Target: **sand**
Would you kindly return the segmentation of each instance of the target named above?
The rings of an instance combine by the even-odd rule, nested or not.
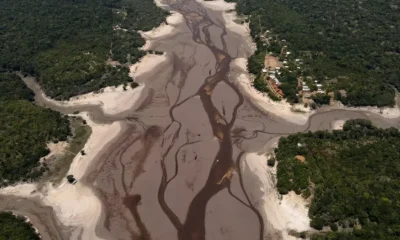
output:
[[[243,93],[244,94],[251,98],[252,103],[262,110],[271,113],[288,121],[300,125],[304,125],[312,114],[313,112],[309,108],[305,108],[302,104],[291,105],[284,100],[279,101],[281,102],[274,101],[265,93],[263,93],[255,89],[253,86],[250,75],[246,71],[247,60],[243,58],[238,58],[231,62],[232,67],[232,71],[236,71],[239,75],[237,81]]]
[[[47,147],[49,150],[50,151],[48,155],[45,156],[40,159],[42,161],[49,159],[51,159],[55,156],[63,155],[69,144],[65,141],[61,141],[57,143],[49,142],[47,145]]]
[[[336,120],[331,123],[332,125],[332,130],[343,130],[343,127],[346,121],[347,120]]]
[[[231,62],[232,71],[238,71],[239,73],[238,82],[244,94],[250,96],[256,106],[260,109],[274,114],[292,123],[302,125],[306,123],[311,115],[316,113],[309,108],[304,108],[303,104],[298,104],[292,105],[284,100],[277,102],[272,100],[268,95],[257,90],[252,85],[252,78],[247,71],[247,58],[238,58]],[[220,11],[229,11],[224,13],[223,16],[226,22],[226,27],[231,31],[239,34],[243,36],[247,44],[251,46],[253,51],[257,48],[251,38],[248,23],[243,24],[239,24],[234,21],[239,19],[238,18],[236,11],[230,11],[235,9],[235,3],[228,3],[222,0],[210,1],[204,1],[198,0],[204,5]],[[385,107],[386,108],[370,107],[346,107],[342,105],[341,106],[331,107],[326,107],[330,110],[341,109],[348,110],[369,112],[379,114],[386,118],[396,118],[400,117],[400,108],[396,106],[395,108]]]
[[[103,165],[109,169],[100,171],[99,177],[95,177],[94,186],[105,196],[102,204],[93,191],[80,180],[86,173],[96,157],[109,141],[115,140],[121,129],[121,123],[105,124],[96,124],[89,119],[86,113],[80,114],[92,128],[93,133],[84,147],[86,156],[78,155],[72,162],[69,172],[79,180],[76,185],[67,184],[66,180],[58,187],[47,186],[43,191],[37,191],[36,184],[24,184],[0,190],[0,194],[6,194],[25,197],[38,196],[47,205],[53,208],[58,219],[67,226],[72,226],[74,230],[71,239],[81,235],[81,239],[99,239],[95,232],[95,228],[100,219],[103,203],[107,212],[115,213],[114,218],[109,217],[109,231],[116,234],[130,234],[125,229],[132,229],[132,218],[121,202],[123,197],[132,193],[141,195],[142,199],[139,209],[142,220],[151,233],[164,239],[172,239],[176,234],[166,216],[160,209],[154,189],[159,189],[160,165],[160,154],[162,150],[158,145],[158,127],[168,124],[171,120],[166,118],[158,120],[161,106],[151,101],[141,115],[149,115],[137,118],[143,122],[143,134],[133,129],[107,150],[114,153],[108,157],[104,156]],[[217,144],[209,140],[213,138],[206,116],[202,111],[199,98],[194,98],[175,110],[176,117],[182,124],[182,129],[187,129],[185,136],[178,134],[177,143],[170,143],[178,157],[179,146],[192,139],[199,139],[207,143],[189,145],[182,149],[182,161],[178,175],[167,190],[166,201],[180,217],[185,216],[186,210],[192,196],[202,187],[212,165],[216,149],[211,148]],[[252,152],[244,155],[240,168],[243,173],[243,180],[252,203],[261,213],[266,224],[266,235],[279,230],[284,239],[295,239],[287,234],[290,230],[303,231],[309,229],[307,202],[292,192],[280,199],[275,187],[276,180],[275,175],[276,168],[268,168],[265,155]],[[134,106],[145,88],[151,87],[158,91],[157,101],[166,101],[163,93],[174,96],[177,87],[168,71],[156,67],[168,59],[167,54],[162,55],[148,54],[137,64],[131,66],[131,76],[136,77],[158,70],[161,81],[152,79],[157,85],[146,82],[137,88],[124,91],[120,88],[110,88],[99,94],[91,93],[61,104],[68,106],[87,104],[101,105],[104,112],[114,114],[130,109],[134,110]],[[284,102],[278,103],[274,102],[251,86],[251,79],[246,70],[246,55],[231,62],[231,70],[239,76],[236,83],[248,100],[259,108],[297,124],[305,124],[312,112],[302,113],[294,112],[292,106]],[[247,231],[249,223],[255,228],[255,221],[248,218],[238,226],[232,223],[231,218],[241,219],[244,215],[235,213],[231,198],[224,192],[212,199],[220,198],[217,204],[211,202],[208,209],[221,218],[210,218],[207,222],[218,227],[220,223],[225,223],[228,228],[237,229],[240,234]],[[148,32],[140,32],[147,41],[143,49],[154,49],[152,45],[164,43],[164,38],[173,34],[176,29],[172,27],[182,23],[183,19],[179,14],[173,13],[167,20],[168,24],[163,24],[159,27]],[[224,17],[229,30],[244,36],[245,40],[254,47],[249,34],[248,26],[234,23],[235,13],[225,13]],[[189,87],[197,88],[197,82],[204,81],[204,77],[197,64],[188,74],[188,83],[182,92],[187,95]],[[206,6],[223,11],[235,8],[233,4],[221,1],[207,2],[200,1]],[[277,126],[277,123],[264,116],[259,117],[249,108],[249,113],[266,126]],[[226,100],[223,108],[230,112],[237,95],[231,93],[231,97]],[[123,181],[138,179],[126,192],[119,193]],[[189,192],[186,181],[195,177],[201,179],[193,183],[197,190]],[[174,172],[173,151],[166,165],[171,176]],[[260,141],[263,145],[267,140],[268,133],[258,135],[254,142]],[[204,49],[199,47],[199,53],[195,55],[211,58]],[[135,170],[125,174],[120,169],[126,166]],[[219,212],[222,208],[218,204],[223,205],[232,216]],[[168,77],[171,77],[171,85],[162,86]],[[206,72],[213,67],[203,63]],[[248,208],[239,204],[242,210],[248,214]],[[178,40],[172,39],[172,44],[167,46],[177,45]],[[104,180],[105,184],[97,186],[98,180]],[[251,130],[254,123],[249,123],[245,126]],[[268,141],[272,150],[276,143]],[[220,95],[227,98],[229,90]],[[202,166],[197,164],[196,158],[201,159]],[[298,111],[310,111],[297,106]],[[174,126],[172,124],[170,138],[172,139]],[[218,236],[220,228],[212,232]],[[242,113],[244,117],[246,107],[242,107]],[[194,58],[189,51],[188,59]],[[165,136],[166,146],[170,139]],[[115,187],[106,185],[115,182]],[[99,223],[97,227],[106,231]],[[129,215],[123,224],[125,214]],[[183,56],[177,63],[184,60]],[[137,171],[137,176],[131,177]],[[111,189],[111,193],[106,192]]]
[[[398,118],[400,117],[400,110],[398,106],[393,107],[386,107],[380,108],[371,106],[365,107],[347,107],[341,104],[338,106],[327,107],[329,110],[340,109],[356,111],[362,111],[370,113],[372,113],[380,115],[385,118],[391,119]]]
[[[260,210],[265,222],[268,223],[265,230],[267,235],[276,230],[281,232],[283,239],[296,239],[295,237],[289,236],[289,231],[294,230],[299,232],[306,231],[310,229],[309,223],[307,202],[301,197],[292,192],[282,197],[280,201],[280,195],[277,191],[275,186],[276,180],[276,167],[272,168],[267,165],[267,158],[265,154],[249,153],[244,156],[244,160],[241,166],[245,180],[255,178],[259,180],[257,187],[259,188],[259,192],[253,191],[250,197],[253,197],[253,201]],[[248,185],[252,184],[249,180]]]
[[[130,66],[130,76],[134,78],[138,77],[143,74],[147,73],[150,71],[154,70],[155,67],[167,60],[165,54],[163,55],[149,54],[149,53],[143,57],[139,62],[134,64]],[[134,99],[137,100],[137,99],[138,98]]]
[[[0,189],[0,194],[17,196],[26,198],[39,197],[45,205],[51,206],[53,208],[58,220],[64,225],[75,227],[71,237],[73,240],[80,235],[81,239],[100,239],[95,232],[95,228],[100,218],[102,210],[101,202],[91,188],[79,181],[85,174],[88,168],[102,149],[120,133],[121,127],[121,122],[114,122],[111,124],[96,124],[89,118],[89,114],[85,112],[77,114],[83,118],[92,129],[92,133],[84,147],[86,155],[78,154],[74,159],[67,174],[73,174],[78,181],[75,185],[69,184],[65,178],[58,187],[53,187],[50,183],[39,191],[37,183],[20,184]],[[98,92],[92,92],[72,98],[68,101],[56,101],[42,94],[45,99],[54,104],[65,107],[85,105],[99,105],[105,114],[117,114],[125,111],[131,109],[140,97],[145,86],[142,82],[139,86],[133,89],[128,85],[124,91],[123,86],[105,88]],[[130,76],[135,78],[152,70],[159,64],[166,60],[165,55],[148,54],[137,63],[130,67]],[[157,37],[169,31],[170,26],[164,24],[161,28],[158,28],[148,32],[142,33],[146,38]],[[65,148],[64,144],[49,144],[50,155],[58,154]],[[178,14],[173,14],[168,18],[171,23],[182,20],[177,18]]]
[[[32,197],[38,197],[42,200],[44,204],[52,207],[57,217],[64,225],[76,227],[74,232],[82,234],[82,239],[99,239],[95,234],[95,228],[101,214],[101,202],[90,188],[79,181],[86,171],[89,166],[100,151],[104,148],[106,144],[114,139],[119,133],[121,129],[121,122],[115,122],[109,125],[103,124],[96,124],[91,121],[86,113],[80,113],[79,115],[86,120],[88,125],[92,128],[92,133],[84,147],[86,155],[78,154],[74,159],[70,167],[68,174],[73,174],[78,181],[75,185],[69,184],[65,177],[59,187],[54,187],[49,183],[44,189],[38,190],[38,185],[33,183],[25,184],[21,184],[0,189],[0,194],[18,196],[27,198]]]
[[[89,104],[96,105],[100,105],[105,114],[115,114],[123,112],[131,108],[136,102],[139,98],[143,89],[144,89],[144,84],[140,84],[139,86],[133,89],[129,86],[127,86],[125,91],[123,86],[113,87],[107,87],[103,89],[99,92],[93,92],[78,96],[74,97],[67,101],[56,101],[44,96],[47,100],[51,102],[60,106],[79,106]]]
[[[302,104],[292,106],[284,100],[280,102],[276,102],[272,100],[264,93],[260,92],[253,87],[251,77],[247,70],[247,56],[234,59],[231,63],[231,72],[237,73],[237,83],[242,91],[243,94],[247,95],[256,106],[263,111],[272,113],[286,120],[299,125],[303,125],[307,122],[311,112],[309,108],[304,108]],[[256,47],[250,36],[250,30],[248,24],[239,24],[235,22],[238,17],[235,11],[230,11],[235,9],[235,3],[227,3],[222,0],[217,1],[211,1],[201,2],[205,5],[217,10],[224,11],[228,11],[230,12],[224,12],[223,16],[226,23],[227,29],[244,37],[246,44],[250,46],[253,52]]]
[[[158,27],[146,32],[140,31],[138,31],[141,35],[146,41],[145,45],[140,49],[144,50],[144,51],[152,49],[152,40],[156,39],[165,38],[173,34],[176,30],[176,26],[183,22],[184,20],[183,16],[177,12],[171,11],[171,15],[169,15],[166,19],[166,23],[163,23]],[[162,4],[161,5],[160,1],[154,1],[161,7],[166,6]]]

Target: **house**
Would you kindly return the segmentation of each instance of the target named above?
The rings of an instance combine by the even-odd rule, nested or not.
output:
[[[295,59],[295,62],[299,62],[301,60],[299,59]]]
[[[267,73],[267,69],[263,68],[262,71],[263,73]]]
[[[292,53],[290,52],[286,52],[286,55],[290,55]]]
[[[317,87],[320,88],[324,85],[321,84],[316,84]]]
[[[307,92],[311,90],[310,89],[308,86],[304,85],[303,84],[302,90]]]
[[[281,69],[281,67],[275,67],[275,71],[276,69],[277,71]]]
[[[285,65],[289,63],[285,60],[284,62],[283,60],[283,64],[285,64]]]

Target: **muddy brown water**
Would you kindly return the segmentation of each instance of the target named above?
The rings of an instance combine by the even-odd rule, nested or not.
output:
[[[40,89],[34,82],[27,80],[28,86],[35,91],[37,103],[64,113],[71,113],[75,111],[88,111],[94,121],[104,123],[123,120],[123,130],[116,139],[101,151],[81,182],[93,188],[102,202],[103,213],[96,229],[97,236],[106,239],[177,239],[181,240],[226,239],[232,240],[255,239],[281,239],[279,231],[264,231],[269,219],[263,219],[259,208],[249,200],[249,194],[260,194],[258,183],[246,186],[243,182],[243,175],[239,166],[243,155],[248,152],[261,151],[267,142],[276,137],[309,130],[330,129],[332,120],[362,118],[370,119],[380,127],[398,126],[399,119],[385,119],[376,114],[342,110],[321,110],[311,117],[307,124],[300,126],[288,122],[273,113],[263,112],[251,103],[251,96],[241,92],[237,84],[238,69],[230,64],[237,57],[248,57],[252,52],[242,36],[227,29],[221,12],[210,9],[193,0],[165,2],[170,10],[178,12],[184,16],[185,21],[177,25],[169,35],[152,42],[151,49],[166,52],[167,60],[153,71],[139,76],[136,81],[145,83],[146,87],[137,105],[130,110],[116,115],[107,115],[97,106],[64,107],[55,105],[41,97]],[[37,199],[25,199],[8,196],[0,196],[0,210],[11,210],[30,216],[32,221],[43,234],[44,239],[69,239],[73,230],[58,223],[50,208],[40,204]]]

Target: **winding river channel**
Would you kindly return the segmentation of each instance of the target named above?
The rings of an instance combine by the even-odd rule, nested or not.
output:
[[[263,111],[252,104],[252,97],[241,90],[237,82],[239,71],[232,62],[237,58],[247,58],[251,53],[251,48],[242,35],[228,29],[222,11],[212,9],[194,0],[171,0],[162,2],[166,8],[182,15],[185,21],[174,26],[174,31],[160,39],[152,40],[150,49],[165,52],[167,60],[152,71],[138,77],[136,81],[145,83],[145,89],[138,104],[128,111],[114,115],[105,115],[98,106],[63,107],[55,105],[41,97],[40,89],[31,82],[30,86],[37,94],[36,102],[61,112],[88,111],[93,121],[100,123],[110,123],[123,120],[123,131],[103,149],[80,182],[93,189],[102,204],[102,213],[95,230],[97,238],[108,239],[177,239],[182,240],[227,239],[232,240],[255,239],[281,239],[279,232],[274,232],[260,208],[248,195],[258,195],[259,186],[246,180],[241,166],[244,153],[262,152],[269,141],[283,135],[311,130],[330,129],[332,121],[341,119],[362,118],[370,119],[379,127],[397,126],[400,119],[386,119],[376,114],[358,111],[340,110],[322,110],[313,115],[305,125],[299,126],[281,118],[276,114]],[[51,208],[43,205],[38,199],[9,196],[0,196],[0,209],[13,210],[28,216],[41,233],[44,239],[84,239],[71,228],[64,226],[54,215]]]

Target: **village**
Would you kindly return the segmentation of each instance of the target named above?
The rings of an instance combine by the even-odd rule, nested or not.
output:
[[[322,99],[322,104],[328,104],[332,103],[333,93],[326,93],[326,87],[319,81],[310,76],[305,76],[304,70],[305,64],[301,58],[295,58],[293,53],[289,49],[288,44],[285,39],[279,40],[275,34],[275,36],[268,30],[260,37],[268,47],[268,50],[275,50],[275,52],[269,51],[265,54],[264,67],[261,74],[271,95],[277,99],[283,99],[287,97],[282,87],[285,84],[290,84],[297,98],[299,103],[304,103],[305,107],[311,106],[315,106],[315,98]],[[289,83],[285,81],[287,75],[292,75],[296,76],[297,82],[293,83]]]

